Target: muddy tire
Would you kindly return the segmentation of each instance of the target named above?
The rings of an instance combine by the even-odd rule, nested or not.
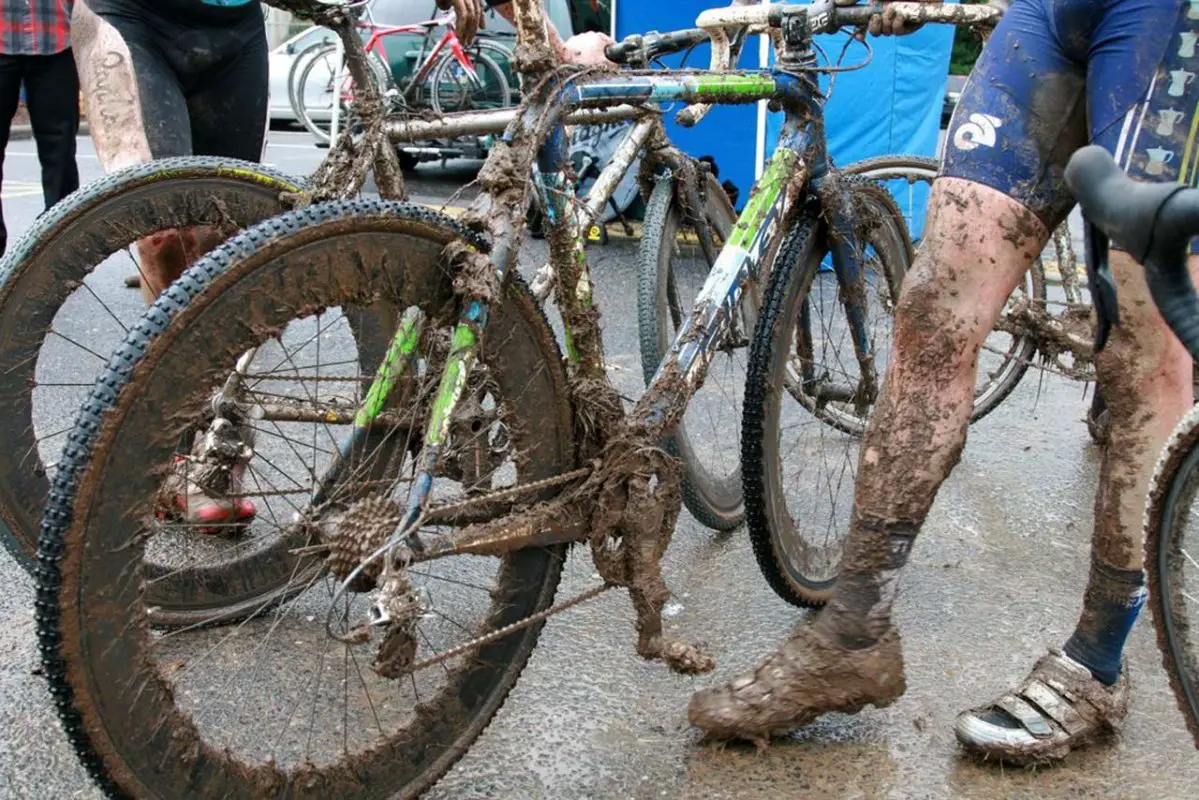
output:
[[[756,324],[761,289],[751,284],[743,294],[740,325],[732,331],[729,344],[714,355],[704,386],[695,394],[682,421],[667,442],[667,449],[681,460],[684,468],[683,495],[686,507],[698,522],[713,530],[726,531],[735,528],[745,519],[740,463],[736,457],[749,335]],[[648,387],[681,324],[689,316],[696,295],[711,267],[697,242],[680,241],[680,234],[687,228],[680,203],[676,200],[674,180],[664,178],[658,181],[647,205],[638,260],[638,317],[643,377]],[[707,177],[704,213],[720,248],[736,221],[736,214],[717,180]],[[714,424],[715,414],[722,414],[720,424]]]
[[[1160,651],[1173,693],[1195,743],[1199,748],[1199,600],[1199,533],[1188,529],[1199,492],[1199,408],[1191,410],[1177,426],[1161,454],[1151,483],[1145,519],[1145,562],[1148,580],[1150,609]]]
[[[971,417],[971,423],[980,420],[1000,405],[1017,386],[1031,364],[1037,352],[1037,341],[1031,336],[1012,337],[999,332],[994,340],[989,340],[979,361],[980,378],[976,381],[974,406]],[[932,185],[940,165],[935,159],[915,156],[891,155],[859,161],[846,167],[844,171],[881,183],[891,191],[910,230],[921,199],[914,187],[919,184]],[[1039,258],[1026,274],[1023,285],[1013,297],[1026,296],[1042,309],[1046,306],[1046,284],[1043,264]]]
[[[742,453],[747,525],[761,572],[778,595],[794,605],[813,608],[826,602],[835,586],[843,537],[847,531],[855,481],[860,433],[866,421],[850,404],[817,400],[809,388],[841,375],[840,383],[857,384],[856,361],[833,273],[820,271],[828,248],[824,227],[805,215],[792,226],[773,264],[750,353],[742,429]],[[879,336],[889,336],[894,302],[911,259],[911,247],[903,221],[885,189],[863,179],[850,185],[858,220],[871,220],[862,234],[873,255],[863,263],[867,305],[867,334],[875,344],[877,376],[885,376],[889,347],[880,347]]]
[[[78,418],[46,512],[39,552],[37,624],[46,673],[64,728],[90,775],[111,796],[170,797],[414,797],[429,787],[464,754],[502,704],[530,655],[542,625],[532,625],[411,675],[415,701],[408,705],[409,680],[385,681],[366,667],[376,643],[344,645],[327,637],[324,624],[330,609],[329,584],[321,583],[263,619],[249,618],[232,637],[221,630],[191,631],[167,639],[150,635],[142,586],[143,540],[127,529],[147,507],[146,494],[160,479],[156,465],[172,458],[173,414],[205,402],[204,383],[228,374],[239,354],[263,342],[294,320],[346,305],[387,303],[395,308],[418,306],[436,323],[457,318],[451,275],[441,259],[446,244],[465,239],[481,249],[482,244],[448,218],[406,203],[351,201],[311,207],[271,219],[230,241],[197,263],[150,308],[111,361]],[[514,276],[493,310],[478,360],[497,385],[519,480],[537,480],[573,467],[573,420],[560,353],[549,325],[522,282]],[[438,635],[463,634],[439,621],[469,599],[482,616],[478,627],[464,626],[466,638],[512,624],[550,606],[560,576],[565,547],[530,548],[500,558],[461,556],[420,562],[411,579],[448,567],[495,571],[495,586],[478,586],[461,577],[438,584],[440,612],[418,617]],[[422,638],[416,658],[448,650],[448,642]]]
[[[55,317],[97,266],[146,235],[171,228],[205,225],[245,228],[288,209],[280,195],[299,190],[300,182],[260,165],[223,158],[193,157],[158,161],[121,170],[85,186],[43,214],[9,250],[0,266],[0,442],[0,541],[22,566],[32,571],[37,548],[38,528],[50,482],[39,450],[34,423],[34,390],[39,388],[37,370],[42,349],[53,332]],[[95,340],[83,343],[88,351],[72,367],[71,380],[91,383],[109,351],[97,356]],[[61,391],[47,387],[39,391]]]

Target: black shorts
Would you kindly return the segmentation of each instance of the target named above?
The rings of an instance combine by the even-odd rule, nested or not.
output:
[[[79,0],[92,13],[117,31],[127,49],[140,112],[142,134],[153,158],[188,155],[223,156],[258,162],[262,157],[267,121],[269,86],[268,46],[261,6],[256,2],[233,6],[217,6],[191,0]],[[103,68],[96,66],[107,54],[99,52],[92,62],[79,61],[80,73]],[[83,74],[84,91],[98,84]]]

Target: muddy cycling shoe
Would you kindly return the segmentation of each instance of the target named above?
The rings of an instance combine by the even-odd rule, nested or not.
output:
[[[253,502],[239,495],[246,465],[242,464],[233,467],[228,479],[231,492],[226,496],[217,497],[209,496],[190,475],[194,461],[189,456],[177,456],[174,473],[165,482],[160,498],[159,517],[194,527],[201,534],[237,534],[256,517],[256,508]]]
[[[689,721],[704,731],[707,739],[744,739],[763,747],[772,736],[788,733],[807,724],[826,712],[854,713],[869,705],[881,708],[889,705],[906,690],[901,642],[898,632],[892,629],[870,648],[848,650],[829,640],[809,624],[803,624],[780,650],[766,659],[756,670],[740,677],[723,687],[699,692],[692,698],[689,709]]]
[[[1016,691],[1006,693],[990,703],[960,714],[954,727],[957,738],[968,752],[986,758],[1017,765],[1039,764],[1059,760],[1075,748],[1087,743],[1099,734],[1116,731],[1127,713],[1128,679],[1124,669],[1115,685],[1108,686],[1097,680],[1087,668],[1056,649],[1038,661],[1030,674]]]

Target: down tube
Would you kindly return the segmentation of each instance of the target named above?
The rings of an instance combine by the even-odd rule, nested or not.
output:
[[[771,241],[780,234],[789,215],[791,199],[789,189],[797,180],[797,172],[809,169],[804,160],[819,124],[795,119],[785,123],[775,155],[762,176],[695,301],[692,313],[682,326],[634,414],[639,425],[652,435],[663,436],[676,425],[693,393],[701,385],[716,346],[727,333],[732,315],[738,307],[746,282],[760,273],[761,261]]]

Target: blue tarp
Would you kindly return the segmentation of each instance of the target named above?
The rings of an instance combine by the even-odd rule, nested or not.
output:
[[[718,106],[696,127],[689,129],[675,124],[673,112],[667,116],[667,132],[672,141],[681,149],[695,157],[710,155],[716,159],[722,180],[730,179],[740,188],[742,204],[755,178],[756,147],[758,140],[758,114],[756,106]],[[659,0],[655,2],[620,0],[616,5],[616,38],[655,30],[663,32],[694,27],[695,20],[702,11],[725,4],[722,0]],[[705,67],[709,64],[710,48],[706,44],[693,52],[687,60],[687,66]],[[745,67],[757,67],[757,45],[755,40],[752,53],[747,53],[741,64]],[[678,67],[682,56],[663,60],[670,66]]]
[[[872,59],[864,69],[837,74],[825,112],[828,146],[835,164],[842,166],[864,159],[889,154],[936,156],[954,28],[946,25],[927,25],[914,33],[900,37],[871,37]],[[901,210],[915,216],[907,221],[914,237],[921,235],[927,192],[926,184],[907,185],[897,181],[891,190],[898,196],[902,193]],[[850,36],[845,33],[816,37],[827,56],[836,63]],[[767,151],[771,153],[784,117],[781,113],[768,115],[766,126]],[[851,43],[840,62],[846,65],[858,64],[867,56],[863,43]],[[826,77],[821,84],[827,91],[830,80]]]
[[[830,152],[836,164],[843,165],[868,157],[887,154],[935,155],[954,29],[948,26],[929,25],[913,34],[901,37],[872,37],[873,60],[865,69],[837,75],[831,99],[825,110]],[[716,108],[698,127],[688,130],[669,122],[667,131],[676,144],[694,156],[713,155],[720,167],[722,179],[729,178],[742,189],[742,201],[754,179],[758,137],[758,116],[756,106]],[[693,26],[695,18],[701,11],[719,4],[712,0],[676,0],[652,3],[617,3],[617,36],[650,30],[666,31]],[[817,37],[828,56],[835,61],[848,38],[846,34]],[[769,114],[766,123],[766,156],[772,152],[783,115]],[[846,52],[843,64],[857,64],[865,57],[865,47],[855,42]],[[758,44],[755,40],[741,63],[744,68],[757,66]],[[693,54],[689,63],[700,67],[708,63],[707,47]],[[919,235],[922,219],[913,220],[913,235]],[[924,196],[914,197],[918,208],[923,208]]]

